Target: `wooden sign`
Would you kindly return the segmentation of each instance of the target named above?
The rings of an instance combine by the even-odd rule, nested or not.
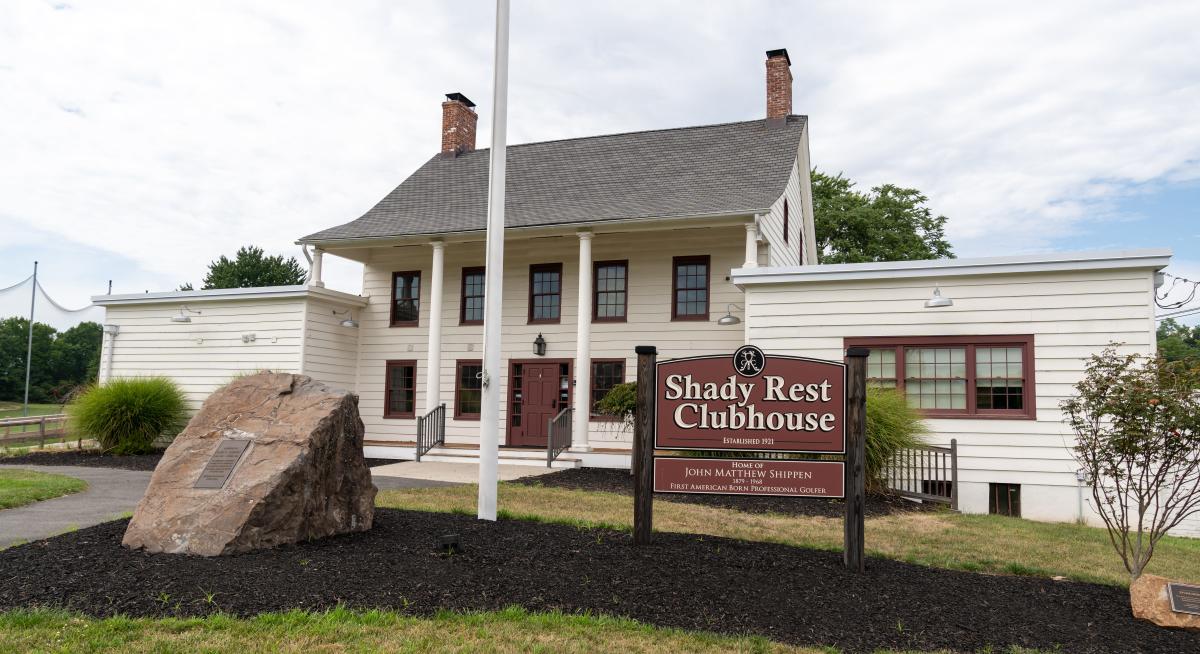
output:
[[[781,452],[841,454],[845,452],[845,420],[846,406],[845,365],[840,362],[786,356],[766,355],[757,347],[747,344],[733,354],[682,358],[657,363],[655,397],[656,406],[655,447],[661,449],[684,450]]]
[[[1196,615],[1200,615],[1200,585],[1192,585],[1173,582],[1168,582],[1167,588],[1172,611],[1179,613],[1184,613]]]
[[[192,488],[201,489],[219,489],[224,488],[241,457],[250,444],[251,440],[241,439],[222,439]]]
[[[653,478],[654,492],[673,493],[697,493],[742,495],[842,498],[844,494],[844,464],[839,461],[765,460],[745,459],[722,459],[679,457],[656,457],[653,462],[654,468]]]

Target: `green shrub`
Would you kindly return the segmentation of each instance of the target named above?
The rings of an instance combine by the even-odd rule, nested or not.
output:
[[[597,411],[602,414],[617,418],[627,428],[631,429],[636,405],[636,381],[615,385],[597,404]]]
[[[172,380],[164,377],[144,378],[117,378],[100,385],[93,385],[78,396],[67,408],[72,428],[78,433],[92,437],[99,441],[104,450],[116,454],[138,454],[152,451],[154,441],[161,435],[175,436],[187,424],[188,416],[184,394]]]
[[[883,471],[893,454],[902,449],[922,445],[928,430],[918,410],[908,405],[906,398],[896,390],[874,387],[867,387],[866,415],[865,469],[868,488],[877,491],[884,490]]]

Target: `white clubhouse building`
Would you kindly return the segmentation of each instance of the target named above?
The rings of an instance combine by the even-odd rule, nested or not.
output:
[[[655,345],[660,359],[730,352],[749,342],[769,352],[840,360],[847,346],[870,347],[869,374],[875,384],[896,387],[927,414],[933,444],[958,443],[959,510],[1012,512],[1034,520],[1094,520],[1088,489],[1080,489],[1059,405],[1082,375],[1085,357],[1114,342],[1122,352],[1152,353],[1155,348],[1154,294],[1157,274],[1170,261],[1170,250],[1144,250],[821,266],[813,235],[808,119],[791,113],[791,73],[786,50],[767,52],[767,118],[743,122],[533,143],[508,148],[507,222],[503,284],[502,463],[546,463],[548,421],[570,407],[572,444],[554,465],[628,467],[631,434],[593,412],[593,403],[615,384],[633,380],[634,346]],[[266,369],[300,372],[358,393],[369,457],[413,458],[418,418],[445,404],[445,444],[424,455],[429,459],[470,461],[477,457],[481,351],[488,151],[475,149],[475,111],[467,97],[454,92],[443,104],[442,149],[359,219],[299,239],[312,253],[310,283],[304,286],[99,296],[93,300],[108,309],[101,377],[163,374],[177,379],[195,405],[237,373]],[[362,296],[324,289],[320,269],[327,254],[357,261],[364,265]],[[1200,537],[1200,520],[1176,531]],[[947,302],[930,302],[936,289]]]

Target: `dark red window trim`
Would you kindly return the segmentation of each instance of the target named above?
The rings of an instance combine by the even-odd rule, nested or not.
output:
[[[477,267],[464,267],[461,272],[460,291],[460,325],[482,325],[484,320],[466,320],[467,291],[466,284],[467,277],[470,275],[483,273],[485,275],[484,282],[486,288],[486,270],[482,265]]]
[[[593,263],[593,279],[592,318],[593,322],[627,322],[629,293],[629,269],[628,260],[611,260],[607,261],[597,261]],[[625,273],[624,278],[625,285],[623,290],[624,298],[624,303],[621,316],[611,317],[599,317],[598,312],[600,293],[598,289],[599,273],[601,267],[622,265]]]
[[[390,326],[394,327],[398,326],[411,327],[419,326],[421,282],[421,270],[413,270],[411,271],[403,271],[393,272],[389,294],[391,300],[390,311]],[[417,319],[411,320],[398,320],[396,314],[396,279],[402,276],[415,276],[417,279],[417,286],[418,292],[417,299]]]
[[[783,238],[786,244],[789,242],[789,206],[787,198],[785,196],[783,204]]]
[[[417,371],[417,362],[414,360],[386,360],[385,365],[384,396],[384,418],[415,418]],[[404,412],[394,413],[390,411],[391,405],[390,399],[391,385],[391,370],[396,367],[412,367],[413,371],[413,410],[409,412]]]
[[[711,306],[711,267],[709,255],[699,255],[697,256],[677,256],[673,258],[673,263],[671,272],[672,278],[671,313],[672,321],[709,321]],[[677,314],[678,304],[678,268],[682,265],[695,264],[702,263],[706,266],[705,297],[705,311],[701,314],[689,314],[681,315]]]
[[[462,401],[461,402],[462,380],[462,368],[465,366],[478,366],[482,367],[482,361],[478,359],[472,359],[468,360],[456,360],[455,370],[454,395],[455,399],[454,418],[464,420],[480,420],[480,413],[465,413],[461,411]]]
[[[530,266],[528,289],[528,324],[557,324],[561,323],[563,281],[562,268],[562,263],[547,263],[543,264],[534,264]],[[559,292],[558,317],[554,318],[534,319],[534,275],[538,272],[558,272],[559,284]]]
[[[596,375],[595,364],[600,363],[622,363],[622,369],[621,380],[617,382],[619,384],[624,383],[627,378],[628,366],[626,359],[622,358],[593,358],[590,362],[590,375],[589,392],[594,396],[596,385]],[[608,422],[620,420],[617,417],[608,415],[595,413],[594,410],[589,410],[589,420],[597,422]]]
[[[903,393],[905,380],[904,369],[904,347],[917,347],[966,346],[965,362],[967,377],[967,409],[921,409],[922,413],[929,417],[946,418],[995,419],[1036,419],[1036,397],[1033,335],[986,335],[988,336],[858,337],[844,339],[844,347],[896,348],[896,374],[897,390]],[[1024,379],[1022,409],[976,409],[976,370],[975,347],[1019,347],[1023,348],[1022,365]]]

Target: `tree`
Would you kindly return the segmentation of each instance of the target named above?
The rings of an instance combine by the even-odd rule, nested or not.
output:
[[[33,365],[30,370],[30,402],[41,403],[62,400],[75,388],[96,380],[100,356],[102,326],[93,322],[81,323],[60,334],[53,327],[35,321],[33,333]],[[0,321],[0,400],[19,402],[24,398],[26,360],[29,319],[14,317]]]
[[[821,263],[847,263],[952,258],[953,253],[944,231],[947,218],[941,215],[935,216],[925,204],[928,198],[917,190],[888,184],[872,188],[867,194],[856,190],[854,182],[839,174],[832,176],[814,170],[812,176],[816,244]]]
[[[1157,330],[1157,343],[1159,355],[1169,361],[1178,361],[1183,360],[1200,361],[1200,326],[1189,327],[1178,322],[1172,318],[1167,318],[1160,323]]]
[[[303,284],[306,279],[306,271],[294,257],[284,259],[281,255],[265,256],[264,251],[256,246],[246,246],[239,249],[233,260],[223,255],[217,260],[210,263],[202,286],[202,290],[232,288],[241,288]],[[178,287],[182,291],[194,289],[189,282]]]
[[[1138,578],[1151,558],[1157,543],[1170,530],[1200,508],[1200,366],[1188,361],[1169,362],[1160,357],[1142,359],[1137,355],[1120,355],[1111,347],[1089,359],[1084,378],[1075,387],[1077,395],[1061,403],[1067,421],[1077,436],[1073,452],[1092,489],[1095,507],[1108,530],[1108,536],[1133,579]]]

